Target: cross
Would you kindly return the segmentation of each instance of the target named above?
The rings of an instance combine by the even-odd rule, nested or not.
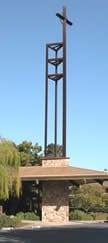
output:
[[[70,25],[71,27],[72,23],[71,21],[67,19],[66,11],[66,7],[63,7],[63,15],[59,14],[61,13],[56,13],[56,15],[61,21],[62,19],[63,31],[63,105],[62,112],[63,110],[62,119],[62,139],[63,153],[63,157],[66,157],[66,132],[67,116],[67,93],[66,88],[67,88],[66,71],[66,63],[67,65],[66,58],[66,24]]]
[[[63,15],[59,14],[61,13],[56,13],[56,16],[60,18],[60,19],[64,21],[65,20],[67,24],[71,26],[72,24],[73,23],[66,18],[66,14],[65,15],[64,13],[66,13],[66,8],[67,7],[63,7],[63,13]]]
[[[67,19],[66,11],[66,7],[63,7],[63,14],[61,15],[60,13],[56,13],[56,16],[61,20],[62,26],[62,41],[57,43],[50,43],[46,45],[46,66],[45,85],[45,145],[44,149],[45,153],[45,157],[47,154],[47,144],[48,124],[48,81],[49,79],[54,81],[55,83],[55,111],[54,118],[55,116],[54,123],[54,156],[57,157],[57,111],[58,103],[57,101],[58,93],[57,89],[58,85],[58,80],[62,79],[62,84],[63,82],[62,89],[63,94],[62,97],[62,149],[62,157],[66,158],[66,123],[67,118],[66,116],[67,104],[67,100],[66,96],[67,96],[66,88],[67,84],[66,75],[66,63],[67,65],[66,58],[66,28],[67,24],[71,26],[72,24],[72,22],[71,21]],[[50,73],[49,68],[49,64],[55,66],[55,70],[54,73]],[[50,49],[54,51],[54,57],[51,59],[49,56]],[[61,52],[62,56],[59,56],[59,50],[61,50]],[[58,69],[59,65],[61,65],[61,70]]]

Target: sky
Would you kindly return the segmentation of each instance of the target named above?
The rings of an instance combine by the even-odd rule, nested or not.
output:
[[[67,105],[68,110],[67,119],[67,156],[70,156],[71,165],[75,166],[102,170],[108,167],[108,0],[47,0],[43,1],[31,0],[0,0],[0,136],[15,141],[17,144],[24,140],[32,141],[33,143],[37,142],[43,146],[44,142],[44,102],[45,80],[45,45],[49,42],[61,41],[61,24],[55,14],[62,11],[62,6],[66,4],[69,18],[73,23],[73,26],[67,28]],[[48,124],[49,128],[49,132],[48,143],[53,142],[53,116],[54,86],[51,82],[49,85],[49,120]],[[58,143],[61,143],[61,103],[62,95],[61,90],[62,86],[59,82],[59,104],[58,113],[59,119],[58,124]]]

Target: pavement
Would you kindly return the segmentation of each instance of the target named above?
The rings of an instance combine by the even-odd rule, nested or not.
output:
[[[108,243],[108,223],[80,223],[78,224],[73,224],[61,226],[44,226],[38,227],[38,225],[33,228],[25,229],[15,229],[8,231],[4,230],[0,231],[0,243]]]
[[[27,229],[40,228],[44,228],[48,227],[46,228],[52,227],[56,228],[61,227],[65,227],[63,226],[68,227],[75,225],[82,225],[86,224],[86,225],[90,224],[94,225],[92,224],[100,224],[104,223],[104,220],[88,221],[77,221],[79,220],[74,221],[70,221],[66,223],[60,223],[62,224],[58,223],[55,223],[57,224],[51,223],[52,222],[45,224],[41,222],[43,221],[36,221],[26,220],[22,220],[22,222],[23,226],[17,228],[20,229]]]

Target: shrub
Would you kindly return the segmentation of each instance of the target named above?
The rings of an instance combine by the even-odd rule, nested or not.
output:
[[[96,220],[96,213],[92,212],[88,214],[91,215],[93,220]]]
[[[24,215],[24,219],[27,220],[39,220],[39,216],[37,215],[33,212],[26,212]]]
[[[89,214],[88,212],[88,214],[80,210],[74,210],[74,211],[70,213],[70,220],[93,220],[93,218],[92,214]]]
[[[40,219],[38,215],[37,215],[33,212],[24,212],[26,213],[22,212],[20,212],[16,214],[17,215],[15,216],[21,220],[39,220]]]
[[[107,220],[108,214],[108,213],[99,212],[95,214],[96,216],[96,220]]]
[[[24,212],[18,212],[16,215],[16,217],[20,219],[21,220],[25,219],[24,218]]]
[[[16,217],[10,218],[9,216],[5,215],[1,215],[0,218],[0,228],[5,227],[14,227],[19,226],[21,222],[19,221],[21,220]]]

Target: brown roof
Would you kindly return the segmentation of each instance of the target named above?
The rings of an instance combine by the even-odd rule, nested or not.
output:
[[[86,169],[69,166],[63,167],[50,167],[34,166],[31,166],[27,167],[20,167],[20,172],[19,170],[20,176],[20,178],[23,180],[31,180],[35,179],[44,180],[74,180],[89,179],[87,180],[96,179],[103,180],[107,179],[108,181],[108,174],[107,172],[103,172],[99,171]]]

